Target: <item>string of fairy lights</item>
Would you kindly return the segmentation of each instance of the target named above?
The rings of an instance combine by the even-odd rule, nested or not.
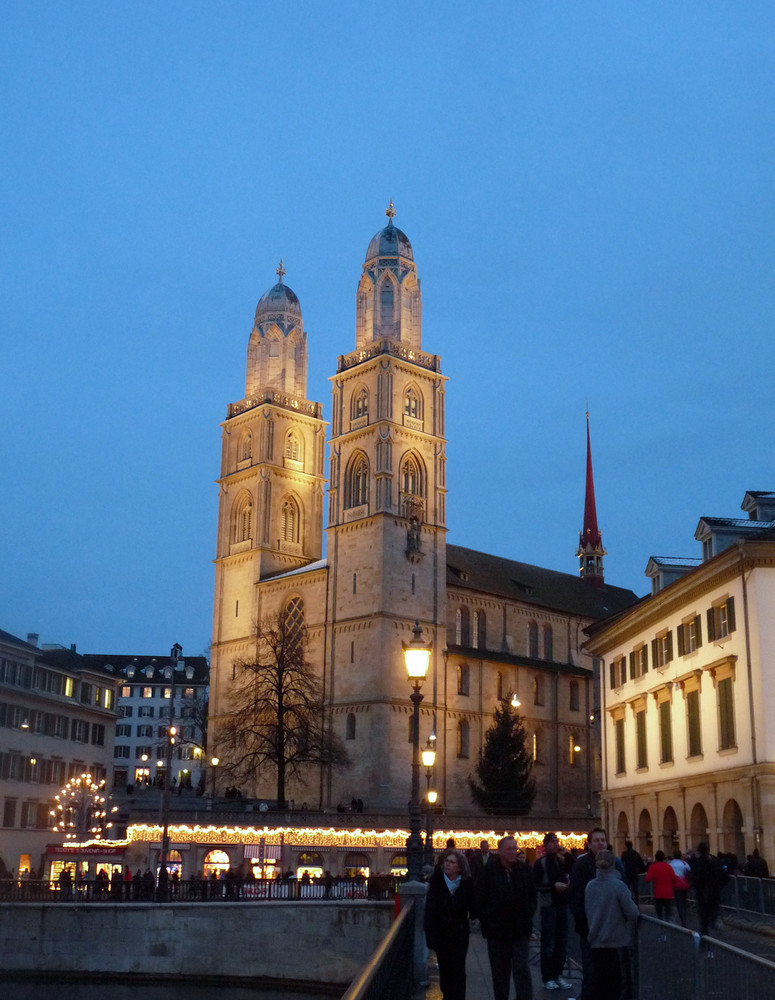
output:
[[[55,797],[55,807],[50,812],[53,830],[64,834],[65,840],[75,843],[101,841],[112,827],[112,823],[108,818],[107,798],[103,793],[105,779],[95,782],[90,774],[83,773],[70,779],[61,791]]]

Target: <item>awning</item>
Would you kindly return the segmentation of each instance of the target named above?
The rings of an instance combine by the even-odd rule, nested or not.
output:
[[[263,845],[263,858],[278,860],[281,858],[282,846],[278,844],[276,845]],[[258,844],[244,845],[244,858],[255,859],[259,859],[262,855],[262,845]]]

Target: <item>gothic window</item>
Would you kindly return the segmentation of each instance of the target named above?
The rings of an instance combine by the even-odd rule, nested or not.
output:
[[[352,399],[351,417],[354,419],[368,415],[368,391],[363,387],[357,390]]]
[[[241,462],[250,460],[252,456],[252,440],[250,432],[245,432],[242,436],[240,442],[238,460]]]
[[[369,468],[367,458],[362,454],[357,454],[351,462],[347,475],[345,485],[345,507],[348,508],[360,506],[368,502],[369,486]]]
[[[282,541],[289,542],[298,542],[299,538],[299,506],[291,496],[287,496],[283,499],[281,511],[281,527],[280,532]]]
[[[405,494],[416,496],[423,496],[422,480],[421,471],[418,463],[413,456],[407,456],[402,464],[401,471],[401,479],[402,489]]]
[[[457,730],[457,758],[469,758],[469,725],[467,720],[462,720],[458,723]]]
[[[422,419],[422,400],[417,390],[413,387],[409,387],[406,391],[404,398],[404,414],[409,417],[417,419]]]
[[[534,688],[534,704],[537,706],[543,706],[545,703],[545,680],[541,675],[536,675],[534,679],[533,690]]]
[[[456,645],[463,646],[469,646],[469,612],[467,607],[459,607],[456,611],[456,635],[455,637]]]
[[[390,279],[386,278],[381,286],[380,295],[380,315],[382,324],[392,324],[394,321],[394,290],[393,285]]]
[[[345,736],[346,740],[354,740],[356,733],[356,716],[351,712],[346,719]]]
[[[482,649],[486,648],[486,616],[484,611],[474,611],[472,619],[472,633],[471,644],[473,648]]]
[[[553,634],[551,625],[545,624],[543,628],[544,652],[544,659],[549,660],[553,660]]]
[[[285,457],[295,461],[302,461],[302,446],[301,439],[295,431],[292,431],[287,434],[285,445]]]
[[[468,696],[470,693],[470,667],[466,664],[460,664],[457,669],[457,692],[459,695]]]
[[[247,494],[243,494],[238,500],[235,506],[234,512],[233,533],[233,541],[236,543],[249,540],[252,536],[252,502],[250,498]]]
[[[504,695],[503,686],[503,676],[501,672],[498,672],[496,679],[496,697],[499,701],[503,700]]]
[[[528,626],[528,656],[534,658],[538,658],[538,627],[537,623],[531,621]]]
[[[572,711],[579,711],[580,704],[579,691],[579,685],[578,681],[572,680],[569,686],[569,709]]]
[[[305,638],[304,605],[300,598],[292,598],[285,607],[283,614],[287,650],[291,652],[302,645]]]

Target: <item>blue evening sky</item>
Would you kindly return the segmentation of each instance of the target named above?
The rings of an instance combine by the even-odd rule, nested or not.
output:
[[[179,641],[189,655],[202,652],[210,637],[221,422],[228,403],[243,397],[246,349],[257,299],[274,281],[280,256],[302,305],[309,346],[308,397],[329,406],[337,356],[354,348],[355,291],[368,241],[384,224],[388,198],[413,245],[424,296],[423,347],[442,357],[447,396],[449,542],[573,573],[584,499],[585,409],[589,401],[599,520],[607,550],[606,580],[645,593],[649,555],[699,555],[693,533],[700,515],[736,515],[745,489],[775,489],[772,435],[775,15],[771,2],[571,2],[444,2],[382,5],[365,2],[103,2],[5,0],[0,11],[0,326],[3,340],[0,628],[93,652],[160,652]]]

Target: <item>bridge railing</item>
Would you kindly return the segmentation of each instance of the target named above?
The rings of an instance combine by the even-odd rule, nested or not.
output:
[[[409,1000],[413,990],[412,976],[415,908],[410,900],[402,909],[390,930],[370,959],[353,981],[341,1000]]]
[[[638,924],[635,954],[635,979],[637,1000],[662,1000],[666,997],[680,997],[684,1000],[736,1000],[741,997],[775,997],[775,963],[741,950],[710,937],[705,937],[676,925],[641,914]]]

